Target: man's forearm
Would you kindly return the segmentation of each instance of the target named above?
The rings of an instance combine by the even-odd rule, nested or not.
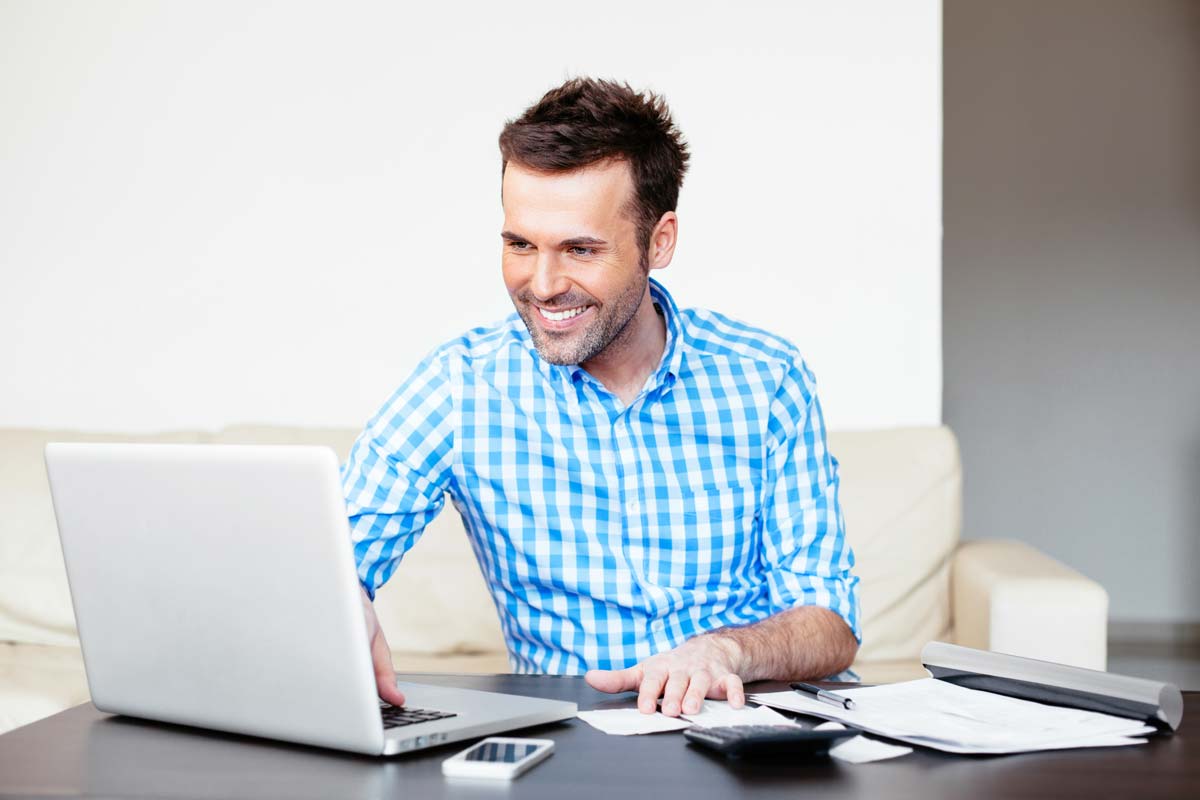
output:
[[[814,606],[802,606],[777,613],[762,621],[744,626],[720,628],[704,635],[715,638],[729,652],[736,666],[735,672],[746,682],[761,680],[808,680],[824,678],[838,673],[849,667],[857,653],[858,645],[851,630],[840,616],[827,609]]]

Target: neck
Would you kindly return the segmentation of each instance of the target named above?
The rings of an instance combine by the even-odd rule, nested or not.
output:
[[[665,349],[666,339],[665,321],[655,310],[648,286],[635,315],[616,338],[601,352],[580,366],[616,395],[627,405],[637,397],[650,374],[658,367]]]

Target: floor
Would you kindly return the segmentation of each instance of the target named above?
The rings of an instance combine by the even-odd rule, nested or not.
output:
[[[1108,652],[1108,672],[1174,683],[1183,691],[1200,691],[1200,644],[1183,645],[1171,644],[1122,643],[1110,641]]]

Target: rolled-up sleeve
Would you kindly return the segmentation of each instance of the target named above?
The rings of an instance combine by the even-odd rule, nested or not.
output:
[[[373,600],[377,589],[390,578],[405,553],[415,544],[421,533],[442,509],[451,478],[454,402],[445,356],[436,352],[425,358],[363,429],[352,448],[341,474],[359,580]]]
[[[827,448],[824,420],[816,393],[815,378],[797,354],[785,369],[772,404],[768,444],[767,471],[763,485],[761,557],[765,566],[772,612],[804,605],[825,607],[841,616],[861,644],[857,577],[852,574],[855,559],[846,538],[839,493],[838,463]]]

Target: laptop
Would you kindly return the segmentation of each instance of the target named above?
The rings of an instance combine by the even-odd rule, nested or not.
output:
[[[377,694],[336,455],[326,447],[293,446],[53,443],[46,445],[46,463],[92,701],[101,711],[375,755],[391,755],[575,717],[575,703],[404,682],[397,683],[407,700],[402,710],[380,702]]]

